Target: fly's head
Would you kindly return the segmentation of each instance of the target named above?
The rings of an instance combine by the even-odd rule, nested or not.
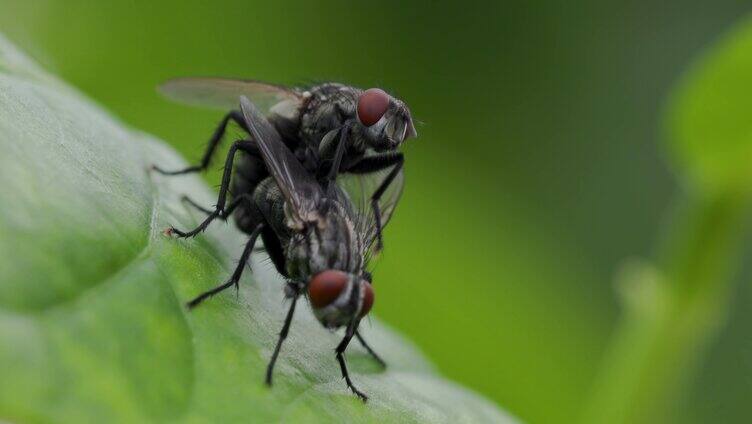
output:
[[[364,150],[370,148],[380,152],[397,149],[407,138],[418,136],[409,110],[404,102],[377,88],[364,90],[336,83],[327,83],[315,87],[303,94],[309,99],[302,119],[302,131],[310,140],[319,141],[328,133],[347,124],[351,126],[351,141],[353,146]]]
[[[377,151],[393,150],[399,147],[406,139],[417,136],[410,112],[404,102],[391,96],[379,88],[371,88],[360,93],[357,100],[356,111],[358,125],[353,126],[354,134],[361,137],[365,140],[365,144]]]
[[[338,270],[330,269],[318,273],[311,278],[307,287],[307,294],[315,315],[324,327],[333,329],[348,325],[355,320],[359,320],[368,314],[373,305],[374,299],[374,294],[368,274],[359,275]]]

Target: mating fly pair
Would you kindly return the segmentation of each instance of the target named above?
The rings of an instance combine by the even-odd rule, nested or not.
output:
[[[197,228],[186,232],[171,227],[166,233],[182,237],[192,237],[204,230],[215,218],[226,219],[233,216],[239,228],[250,235],[237,267],[228,281],[199,295],[187,304],[191,309],[206,299],[232,286],[236,286],[259,237],[276,268],[288,281],[285,291],[291,303],[266,373],[266,384],[271,384],[273,367],[289,330],[297,301],[302,296],[307,297],[318,320],[327,328],[345,328],[345,335],[335,350],[342,374],[349,388],[364,401],[368,398],[352,384],[343,353],[354,336],[379,363],[384,364],[358,333],[359,323],[372,307],[374,295],[367,266],[370,259],[382,246],[381,232],[391,216],[401,193],[403,155],[396,150],[406,138],[416,135],[409,111],[403,102],[378,89],[362,90],[334,83],[321,84],[304,91],[252,81],[192,78],[170,81],[161,88],[172,99],[195,104],[236,107],[239,98],[240,108],[227,114],[213,135],[200,165],[176,171],[166,171],[154,166],[157,172],[169,175],[197,172],[206,169],[230,121],[235,121],[250,137],[235,142],[228,153],[216,207],[211,211],[187,200],[209,215]],[[245,153],[236,158],[237,151]]]

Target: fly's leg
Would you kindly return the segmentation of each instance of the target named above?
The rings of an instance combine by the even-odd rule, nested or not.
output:
[[[377,237],[377,250],[383,249],[382,226],[381,212],[379,204],[379,200],[402,169],[404,164],[404,155],[400,152],[388,152],[380,154],[365,157],[346,170],[347,172],[355,174],[363,174],[380,171],[393,166],[393,168],[375,191],[371,197],[371,206],[373,210],[376,227]]]
[[[360,343],[375,360],[384,368],[387,366],[384,360],[369,346],[357,329],[355,332],[355,336]]]
[[[186,195],[182,195],[180,200],[188,204],[194,208],[207,215],[210,215],[213,211],[204,207],[196,202]]]
[[[342,375],[346,382],[348,388],[364,402],[368,401],[368,397],[354,386],[350,378],[344,357],[344,353],[356,330],[358,323],[359,322],[353,321],[347,328],[345,336],[335,350],[336,354],[336,358],[339,363]]]
[[[333,160],[327,178],[327,184],[334,182],[339,172],[343,157],[349,142],[351,124],[349,122],[344,125],[340,131],[340,135]]]
[[[252,197],[247,193],[243,193],[232,201],[223,212],[216,217],[223,220],[227,220],[232,214],[235,209],[244,201],[252,201]],[[214,211],[206,208],[200,205],[196,202],[186,195],[181,196],[181,200],[191,206],[207,215],[211,215]]]
[[[210,212],[203,222],[196,228],[188,232],[184,232],[173,227],[168,228],[165,233],[168,235],[174,234],[182,238],[195,236],[206,229],[213,220],[226,214],[225,209],[226,200],[232,175],[234,158],[236,151],[241,150],[252,155],[260,155],[258,148],[255,142],[248,140],[242,140],[234,142],[230,149],[227,156],[221,185],[215,210]],[[236,207],[240,203],[233,202],[232,207]],[[241,196],[236,199],[236,201],[244,198]]]
[[[270,386],[272,385],[273,370],[283,342],[287,337],[294,313],[297,301],[301,292],[296,287],[292,295],[292,301],[284,323],[271,358],[266,371],[265,383]]]
[[[192,309],[208,298],[234,285],[238,290],[239,286],[239,280],[252,252],[257,239],[261,232],[265,224],[259,224],[254,230],[250,236],[248,241],[244,249],[238,264],[228,281],[199,295],[187,303],[187,308]]]
[[[201,160],[199,165],[190,166],[180,170],[170,171],[164,170],[155,165],[151,166],[153,170],[164,175],[176,175],[200,172],[208,168],[211,159],[215,153],[220,142],[226,130],[226,127],[231,119],[247,132],[248,130],[241,113],[238,111],[233,110],[226,115],[220,122],[208,142],[207,147]]]

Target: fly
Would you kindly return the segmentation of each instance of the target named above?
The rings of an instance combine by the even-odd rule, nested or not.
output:
[[[250,235],[236,268],[226,282],[199,295],[187,304],[192,309],[208,298],[232,286],[236,287],[259,237],[277,269],[287,279],[286,296],[292,300],[267,369],[265,382],[271,386],[274,366],[290,327],[297,302],[301,296],[307,298],[319,322],[328,329],[345,328],[345,334],[335,351],[342,375],[351,391],[365,402],[368,396],[355,387],[349,375],[343,353],[354,336],[381,365],[385,363],[368,345],[358,331],[359,323],[372,307],[374,296],[368,264],[374,253],[381,225],[388,223],[401,192],[403,181],[400,172],[378,200],[379,216],[371,206],[372,193],[375,187],[381,187],[392,171],[368,173],[368,178],[357,177],[345,178],[336,184],[323,182],[307,169],[284,142],[279,131],[247,97],[240,96],[240,118],[252,139],[234,143],[226,163],[225,178],[233,168],[234,152],[240,150],[256,162],[245,163],[249,167],[242,176],[256,172],[262,167],[269,174],[251,186],[253,190],[240,192],[227,209],[221,209],[226,191],[220,191],[218,209],[225,211],[216,217],[225,217],[233,213]]]

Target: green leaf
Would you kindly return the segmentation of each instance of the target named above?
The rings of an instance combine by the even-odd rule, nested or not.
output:
[[[693,185],[705,191],[715,192],[725,190],[749,190],[752,174],[752,20],[747,19],[701,57],[684,77],[673,95],[669,104],[668,125],[671,156],[681,173],[687,176]]]
[[[282,282],[261,254],[253,255],[253,273],[247,271],[238,295],[228,290],[190,313],[182,306],[186,300],[226,278],[243,246],[244,236],[231,225],[214,225],[206,234],[190,241],[165,238],[160,231],[171,223],[187,229],[201,217],[178,201],[184,192],[209,206],[214,196],[197,177],[159,177],[146,171],[151,162],[173,168],[186,163],[160,141],[122,125],[83,96],[44,72],[0,36],[0,276],[0,419],[22,422],[225,422],[229,421],[258,422],[513,422],[512,418],[481,397],[439,377],[429,363],[405,340],[374,319],[365,324],[364,335],[391,365],[383,372],[355,342],[348,351],[348,360],[358,386],[372,397],[365,406],[350,394],[341,378],[333,350],[340,338],[317,324],[307,305],[300,307],[276,368],[274,387],[268,389],[261,380],[286,310]]]
[[[675,202],[658,246],[654,265],[630,264],[622,274],[620,287],[625,309],[607,350],[584,414],[584,423],[674,422],[678,417],[679,408],[712,343],[723,329],[738,280],[735,276],[738,271],[752,198],[752,57],[752,21],[748,20],[729,34],[711,50],[702,56],[684,77],[670,100],[668,112],[669,149],[676,168],[689,184],[688,196]]]

